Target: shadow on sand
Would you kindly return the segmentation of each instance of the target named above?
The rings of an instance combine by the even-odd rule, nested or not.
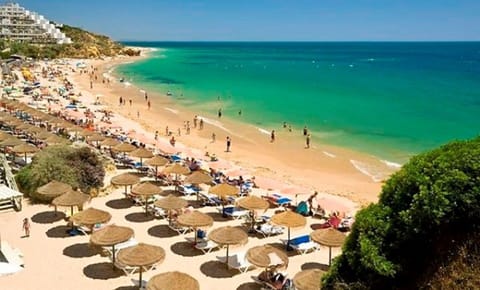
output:
[[[240,285],[235,289],[238,290],[260,290],[264,289],[262,286],[254,282],[248,282]]]
[[[70,233],[71,227],[66,225],[61,225],[51,228],[47,231],[46,230],[46,235],[50,238],[64,238],[71,237]]]
[[[210,216],[216,222],[222,222],[231,221],[232,219],[226,216],[227,217],[223,217],[223,215],[221,213],[217,212],[207,212],[206,214]]]
[[[65,219],[65,213],[57,211],[58,212],[52,211],[44,211],[46,212],[41,212],[36,214],[31,217],[31,220],[36,223],[45,224],[53,223],[61,220]]]
[[[66,256],[74,258],[79,258],[90,257],[94,256],[99,253],[97,248],[93,246],[89,243],[78,243],[67,247],[63,250],[63,254]]]
[[[133,203],[131,199],[126,198],[122,198],[120,199],[116,199],[110,200],[106,202],[106,206],[107,206],[114,209],[125,209],[129,208],[133,206]]]
[[[203,252],[195,248],[192,243],[186,242],[178,242],[174,244],[173,244],[170,248],[172,252],[178,255],[189,257],[199,256],[203,254]]]
[[[84,275],[92,279],[100,279],[104,280],[108,279],[112,279],[120,277],[124,275],[123,271],[120,270],[112,266],[112,263],[104,262],[100,263],[97,263],[86,266],[83,270]]]
[[[324,270],[322,271],[327,271],[329,270],[329,266],[324,264],[313,262],[309,262],[302,264],[301,267],[302,270],[317,269]]]
[[[148,234],[155,237],[163,238],[167,238],[171,237],[178,236],[178,233],[169,228],[168,225],[157,225],[148,229]]]
[[[140,223],[142,222],[146,222],[154,220],[154,216],[150,214],[145,214],[145,212],[137,212],[135,213],[131,213],[125,216],[125,218],[127,221]]]
[[[287,252],[286,253],[288,257],[292,257],[295,256],[300,255],[297,251],[293,250],[286,251],[286,246],[284,244],[280,243],[269,243],[269,245],[285,252]]]
[[[200,267],[200,271],[205,275],[209,277],[216,278],[230,278],[240,273],[238,270],[234,269],[227,269],[227,268],[226,264],[219,261],[210,261],[203,263]]]

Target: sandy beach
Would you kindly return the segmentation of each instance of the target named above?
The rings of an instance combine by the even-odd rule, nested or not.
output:
[[[366,156],[340,148],[315,143],[312,149],[304,149],[303,140],[279,129],[275,142],[270,142],[269,136],[252,126],[233,122],[227,118],[218,119],[214,116],[202,116],[206,122],[202,130],[192,128],[190,134],[186,134],[182,124],[198,113],[177,105],[165,96],[148,91],[148,98],[151,102],[150,110],[140,87],[128,86],[113,79],[109,82],[101,82],[113,65],[136,59],[119,58],[111,60],[84,60],[88,67],[96,67],[97,80],[93,80],[91,89],[89,74],[68,73],[68,78],[75,84],[75,93],[81,93],[79,100],[93,111],[97,108],[93,104],[97,99],[117,116],[114,121],[126,131],[134,130],[153,139],[155,130],[159,132],[159,137],[167,143],[169,137],[165,136],[165,126],[174,132],[179,152],[201,159],[207,152],[229,162],[244,175],[273,181],[273,190],[254,189],[253,195],[271,194],[281,188],[295,187],[289,195],[297,203],[308,198],[315,190],[335,201],[349,209],[345,214],[353,214],[360,205],[376,200],[382,184],[374,181],[355,169],[349,160],[352,156],[360,160],[369,160]],[[66,234],[66,222],[62,219],[55,219],[53,209],[46,205],[32,205],[25,199],[22,212],[6,211],[0,213],[0,225],[2,240],[23,253],[25,269],[13,275],[0,277],[0,285],[5,289],[132,289],[138,275],[126,276],[122,272],[114,271],[107,257],[102,257],[90,245],[88,236],[70,236]],[[146,281],[155,274],[175,270],[188,273],[199,281],[202,289],[216,290],[235,289],[260,289],[249,276],[260,274],[261,269],[253,269],[244,274],[234,270],[228,270],[215,257],[225,255],[225,249],[205,254],[193,248],[184,238],[192,235],[178,235],[168,229],[167,221],[145,216],[142,208],[133,206],[123,198],[123,188],[116,188],[111,194],[95,198],[86,206],[106,210],[112,214],[111,224],[133,227],[137,241],[163,246],[167,254],[165,260],[153,271],[146,272],[143,279]],[[290,262],[286,272],[290,278],[303,269],[323,267],[328,261],[328,248],[321,247],[319,251],[303,255],[290,251]],[[286,238],[286,232],[280,235],[266,238],[250,237],[247,245],[231,249],[231,253],[243,251],[255,246],[269,243],[281,247],[279,238]],[[213,217],[215,222],[212,229],[227,225],[240,226],[243,220],[224,219],[215,207],[202,207],[201,211]],[[307,224],[304,228],[292,230],[292,237],[312,232],[310,225],[321,223],[319,219],[307,218]],[[22,238],[22,220],[26,217],[32,218],[31,237]],[[225,152],[227,135],[232,138],[231,152]],[[106,186],[110,186],[109,179],[122,171],[109,172],[105,182]],[[127,99],[126,105],[119,106],[119,96]],[[191,204],[197,206],[195,196],[187,197]],[[59,83],[41,79],[52,87]],[[276,209],[270,208],[266,214],[273,215]],[[211,140],[212,132],[216,134],[216,143]],[[334,256],[339,254],[340,249],[333,249]],[[78,61],[69,60],[70,68]],[[178,127],[182,135],[177,136]]]

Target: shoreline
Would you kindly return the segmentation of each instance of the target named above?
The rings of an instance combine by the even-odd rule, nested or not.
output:
[[[285,183],[299,185],[309,190],[304,194],[311,194],[314,190],[343,197],[361,205],[377,201],[382,183],[372,181],[372,177],[358,170],[352,161],[357,162],[357,167],[382,162],[374,157],[355,152],[344,148],[323,144],[313,144],[316,148],[304,149],[304,142],[290,138],[286,132],[278,132],[275,143],[271,144],[267,135],[259,131],[258,127],[222,117],[221,120],[204,112],[194,112],[189,108],[177,103],[166,95],[152,91],[147,92],[153,108],[149,111],[140,88],[133,83],[126,85],[114,79],[107,85],[103,84],[100,78],[93,83],[94,87],[90,91],[88,75],[74,74],[73,81],[81,90],[93,95],[101,95],[101,101],[113,111],[140,124],[148,132],[153,135],[155,131],[159,131],[159,135],[165,138],[165,126],[175,133],[177,140],[194,151],[197,156],[207,152],[212,153],[250,171],[251,175],[277,179]],[[122,77],[114,70],[117,66],[148,58],[150,53],[143,51],[140,57],[87,61],[91,65],[97,67],[99,75],[109,75],[115,78]],[[204,131],[192,128],[190,135],[186,135],[183,126],[184,121],[192,119],[195,114],[204,117],[205,125]],[[132,100],[133,106],[118,106],[118,96],[123,96]],[[226,135],[232,138],[232,153],[224,152]],[[216,143],[211,142],[212,131],[216,133]],[[181,136],[177,136],[177,129],[181,129]],[[137,112],[141,114],[140,118],[136,118]]]

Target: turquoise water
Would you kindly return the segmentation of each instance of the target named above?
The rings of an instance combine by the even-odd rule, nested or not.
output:
[[[284,121],[290,123],[299,134],[304,125],[308,126],[315,141],[352,148],[395,162],[404,162],[413,154],[429,149],[451,140],[470,138],[480,133],[480,42],[402,43],[350,43],[346,42],[308,43],[285,43],[159,42],[129,43],[129,45],[152,47],[158,48],[149,59],[117,67],[117,72],[141,87],[165,93],[170,90],[173,99],[192,109],[213,114],[221,107],[225,116],[255,125],[268,130],[275,128],[279,129]]]

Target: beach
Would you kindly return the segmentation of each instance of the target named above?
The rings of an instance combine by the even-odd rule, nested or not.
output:
[[[119,58],[106,60],[66,60],[65,71],[76,70],[68,73],[67,77],[74,85],[78,100],[94,112],[99,107],[112,111],[114,116],[111,130],[120,127],[126,132],[147,136],[150,141],[157,130],[162,143],[168,144],[169,136],[165,136],[165,126],[169,127],[177,140],[174,150],[185,156],[206,159],[205,153],[214,154],[231,169],[237,170],[246,177],[268,180],[272,190],[255,188],[251,194],[259,196],[282,192],[296,204],[307,199],[314,191],[318,191],[320,199],[325,199],[332,205],[329,209],[341,211],[341,215],[352,216],[362,205],[376,201],[382,185],[354,168],[350,162],[351,156],[361,160],[369,158],[345,149],[313,143],[312,148],[306,149],[303,138],[289,138],[288,133],[279,131],[274,142],[270,142],[270,136],[253,127],[237,123],[226,118],[217,119],[213,116],[198,116],[204,119],[204,129],[192,128],[190,134],[186,134],[183,124],[187,120],[192,120],[197,113],[177,105],[164,96],[148,91],[148,98],[151,102],[150,110],[140,88],[117,81],[120,75],[105,82],[103,77],[109,77],[112,67],[126,61],[135,61],[135,58]],[[70,236],[66,234],[67,226],[63,218],[49,223],[54,216],[53,208],[46,205],[31,204],[25,198],[22,212],[7,211],[0,213],[0,224],[2,240],[22,252],[25,269],[11,276],[0,277],[0,284],[7,289],[133,289],[138,275],[124,276],[123,272],[113,271],[108,258],[100,255],[90,245],[88,236]],[[120,174],[121,170],[108,172],[105,182],[107,195],[94,198],[85,206],[106,210],[112,214],[111,224],[128,226],[134,229],[136,241],[162,246],[166,252],[166,258],[155,270],[146,272],[142,278],[146,281],[155,274],[175,270],[188,273],[200,282],[201,289],[259,289],[250,276],[259,274],[261,270],[257,268],[244,273],[226,269],[215,257],[225,255],[224,249],[205,254],[193,248],[184,238],[193,234],[178,235],[168,229],[166,221],[145,217],[143,208],[124,204],[123,188],[112,188],[109,181],[112,176]],[[301,255],[295,252],[289,253],[290,259],[286,272],[291,279],[300,270],[320,267],[328,263],[328,248],[321,246],[319,251]],[[252,247],[268,243],[281,247],[280,238],[287,238],[285,233],[266,238],[250,237],[247,245],[232,248],[230,253],[243,252]],[[215,207],[203,207],[199,209],[214,218],[214,229],[225,225],[240,226],[243,220],[224,219]],[[292,230],[292,237],[312,232],[310,226],[323,222],[319,219],[307,218],[307,226]],[[74,68],[77,62],[84,62],[87,68],[96,68],[97,79],[90,84],[90,76]],[[22,220],[26,217],[31,219],[31,236],[23,239]],[[41,82],[52,88],[60,85],[57,80],[46,80],[39,77]],[[232,139],[231,152],[226,152],[226,139],[228,135]],[[273,215],[279,208],[271,208],[264,214]],[[196,204],[194,195],[186,198],[192,204]],[[119,106],[119,96],[126,100],[126,104]],[[340,254],[339,248],[333,248],[333,256]],[[216,133],[216,142],[211,141],[212,133]],[[27,97],[20,101],[31,102]],[[177,136],[178,127],[181,134]]]

